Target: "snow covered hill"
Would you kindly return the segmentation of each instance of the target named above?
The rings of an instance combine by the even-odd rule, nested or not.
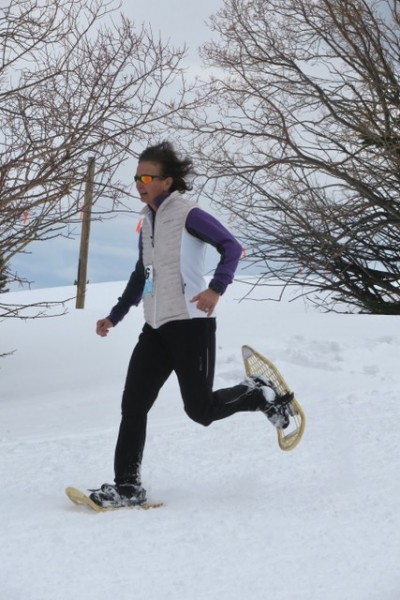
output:
[[[400,376],[399,371],[400,346],[398,317],[322,314],[300,302],[238,301],[248,290],[235,283],[219,304],[216,388],[239,382],[243,375],[240,346],[247,342],[277,363],[307,412],[308,425],[302,442],[291,454],[278,449],[275,432],[262,414],[239,414],[203,429],[184,415],[175,376],[168,381],[151,413],[142,478],[151,500],[163,500],[165,507],[147,512],[128,509],[99,515],[70,504],[63,491],[68,484],[87,489],[112,480],[113,451],[119,420],[119,405],[127,364],[143,322],[142,309],[135,309],[103,340],[94,334],[95,321],[106,315],[125,285],[116,283],[89,286],[86,309],[78,312],[70,302],[67,316],[23,322],[14,319],[1,322],[1,352],[17,349],[13,355],[0,360],[0,482],[1,545],[0,590],[4,600],[210,600],[400,600],[400,518],[398,509],[400,460],[398,428]],[[3,300],[37,301],[71,297],[76,290],[61,288],[3,295]]]

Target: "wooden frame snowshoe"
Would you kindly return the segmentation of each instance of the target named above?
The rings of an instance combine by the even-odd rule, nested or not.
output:
[[[264,376],[271,380],[273,386],[279,394],[283,395],[292,392],[281,374],[274,364],[262,355],[248,345],[242,345],[242,353],[246,374],[248,376]],[[295,396],[289,405],[291,414],[289,426],[284,429],[277,429],[278,439],[278,444],[282,450],[287,451],[294,449],[302,438],[304,432],[306,421],[305,415],[303,410]]]
[[[74,504],[87,506],[93,510],[97,512],[106,512],[110,511],[119,510],[119,507],[114,507],[106,508],[102,507],[97,504],[86,494],[80,490],[74,487],[70,486],[65,489],[65,492],[68,497]],[[153,508],[157,508],[163,506],[163,503],[146,502],[141,504],[130,507],[129,508],[144,510],[148,510]]]

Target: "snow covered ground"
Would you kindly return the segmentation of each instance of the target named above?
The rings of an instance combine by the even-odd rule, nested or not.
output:
[[[0,360],[0,507],[1,533],[0,594],[3,600],[133,600],[396,600],[400,598],[399,432],[400,346],[398,317],[322,314],[300,302],[237,301],[248,290],[235,283],[219,304],[216,388],[233,384],[242,379],[241,343],[249,343],[276,363],[294,389],[307,415],[308,423],[302,443],[290,454],[279,450],[274,429],[261,414],[239,414],[204,428],[190,421],[183,412],[175,377],[166,384],[151,414],[142,476],[151,500],[163,500],[165,507],[147,512],[127,509],[100,515],[71,504],[63,493],[67,484],[87,489],[112,480],[113,452],[119,420],[119,403],[128,361],[142,324],[142,308],[134,309],[105,340],[94,335],[95,321],[107,314],[125,284],[93,284],[88,291],[86,310],[76,311],[72,302],[67,316],[23,322],[13,319],[1,322],[0,351],[18,350],[11,356]],[[74,287],[5,294],[2,300],[45,301],[74,295]]]

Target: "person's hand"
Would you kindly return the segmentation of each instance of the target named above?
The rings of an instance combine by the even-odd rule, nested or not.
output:
[[[200,293],[193,297],[190,302],[196,302],[196,308],[204,312],[209,316],[212,315],[220,297],[220,294],[208,288]]]
[[[97,321],[96,328],[96,334],[102,337],[106,337],[109,333],[109,329],[113,327],[112,323],[109,319],[105,318],[106,319],[101,319]]]

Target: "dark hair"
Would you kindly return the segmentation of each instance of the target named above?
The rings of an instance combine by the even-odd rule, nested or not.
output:
[[[173,177],[173,183],[170,189],[171,192],[176,191],[183,193],[192,189],[192,186],[187,183],[184,179],[192,172],[193,166],[191,159],[187,157],[180,159],[170,142],[164,141],[159,144],[147,148],[139,155],[139,162],[146,161],[154,162],[161,165],[161,174],[165,177]]]

